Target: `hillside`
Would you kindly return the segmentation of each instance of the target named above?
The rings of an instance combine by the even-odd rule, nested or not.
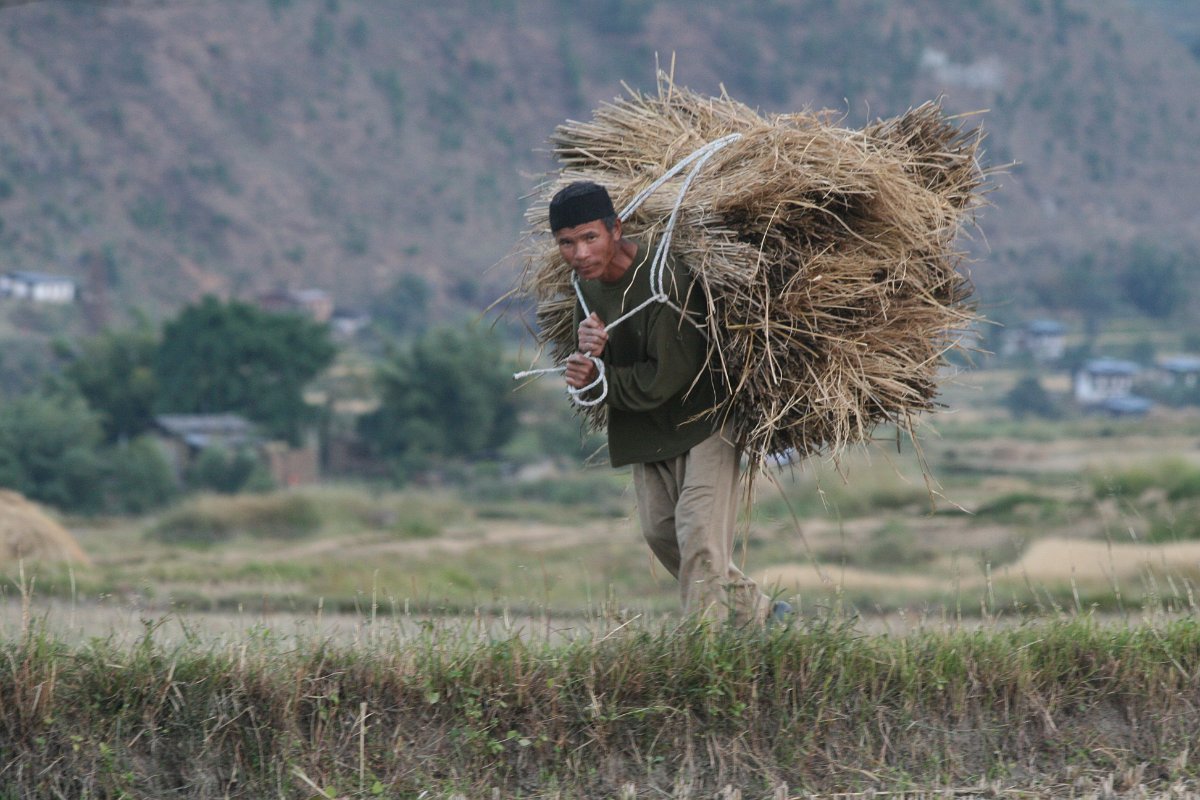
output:
[[[64,272],[84,282],[104,319],[121,320],[136,308],[157,317],[206,292],[242,296],[284,285],[325,287],[347,306],[385,302],[399,275],[418,276],[435,289],[435,315],[483,305],[511,283],[512,264],[494,267],[519,236],[527,194],[551,164],[542,144],[555,125],[623,92],[621,84],[653,89],[655,54],[676,59],[676,81],[704,93],[721,91],[768,111],[839,108],[853,126],[941,95],[954,113],[984,109],[990,165],[1020,162],[1001,176],[984,217],[977,282],[994,297],[1009,297],[1068,258],[1144,238],[1186,252],[1200,241],[1195,209],[1200,206],[1200,62],[1157,16],[1130,0],[972,0],[707,2],[611,0],[581,6],[544,0],[464,0],[414,7],[385,0],[128,0],[116,4],[47,1],[0,6],[0,268]]]

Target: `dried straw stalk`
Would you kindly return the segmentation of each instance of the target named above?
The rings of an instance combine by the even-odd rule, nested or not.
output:
[[[984,176],[977,159],[982,133],[960,128],[933,102],[858,131],[834,126],[828,114],[806,113],[764,116],[726,96],[706,99],[660,76],[657,96],[635,93],[599,108],[590,121],[563,123],[550,140],[562,169],[545,183],[527,216],[526,267],[515,292],[535,299],[540,340],[559,361],[576,349],[570,269],[546,234],[548,199],[564,184],[585,178],[607,186],[618,209],[677,162],[705,144],[736,131],[744,137],[717,152],[686,195],[674,236],[673,255],[692,272],[709,301],[710,370],[728,391],[728,401],[711,412],[727,419],[754,468],[777,453],[838,455],[848,445],[865,442],[880,422],[895,422],[912,431],[913,414],[936,408],[938,370],[976,318],[955,238],[982,201]],[[674,206],[682,176],[664,185],[626,221],[626,230],[651,242]],[[586,412],[595,427],[604,425],[603,407]]]

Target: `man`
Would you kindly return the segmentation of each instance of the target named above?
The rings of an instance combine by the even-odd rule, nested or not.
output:
[[[707,367],[707,343],[702,329],[706,306],[701,291],[693,290],[689,273],[668,259],[661,284],[672,302],[653,302],[628,317],[621,318],[653,296],[650,277],[653,249],[624,236],[607,190],[592,182],[575,182],[556,193],[549,205],[550,227],[562,257],[575,272],[588,314],[576,303],[579,351],[567,358],[566,383],[578,391],[598,381],[599,370],[589,355],[604,362],[603,382],[585,396],[596,398],[603,391],[608,418],[609,455],[614,468],[631,463],[642,531],[654,555],[678,581],[685,613],[731,619],[740,624],[784,616],[792,610],[786,603],[772,603],[732,562],[738,496],[739,452],[715,426],[708,412],[716,404],[715,383]],[[617,320],[610,331],[605,324]]]

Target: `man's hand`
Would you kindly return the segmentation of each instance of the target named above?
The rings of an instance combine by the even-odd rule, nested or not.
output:
[[[566,363],[565,377],[568,385],[575,389],[581,389],[596,380],[598,373],[596,366],[587,355],[578,352],[569,356]]]
[[[608,335],[604,324],[593,311],[589,316],[582,321],[578,330],[579,352],[589,354],[600,357],[608,340]]]

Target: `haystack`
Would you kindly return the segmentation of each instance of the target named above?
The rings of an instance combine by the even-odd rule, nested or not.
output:
[[[39,507],[17,492],[0,489],[0,567],[22,561],[54,561],[87,564],[90,560],[71,534]]]
[[[673,256],[690,271],[708,299],[709,365],[729,398],[711,413],[728,422],[754,467],[779,454],[839,454],[846,446],[867,441],[878,424],[891,421],[911,431],[915,414],[936,408],[938,371],[975,320],[970,285],[955,239],[980,206],[985,177],[977,158],[982,133],[964,128],[932,102],[859,130],[839,127],[829,112],[764,116],[727,96],[703,98],[660,75],[657,95],[630,94],[596,110],[590,121],[561,124],[550,141],[562,168],[545,182],[527,215],[526,266],[515,293],[535,300],[541,342],[559,362],[576,349],[571,271],[546,232],[548,200],[563,184],[588,179],[606,186],[619,210],[687,156],[725,137],[739,136],[711,154],[682,194],[687,170],[668,180],[625,218],[626,232],[650,241],[661,237],[673,212],[677,215],[670,246]],[[582,410],[596,428],[604,425],[603,407]]]

